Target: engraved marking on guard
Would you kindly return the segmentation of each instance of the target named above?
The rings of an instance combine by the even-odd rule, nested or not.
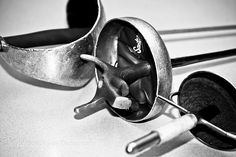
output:
[[[116,61],[114,65],[114,67],[118,67],[118,61]]]
[[[138,35],[137,34],[135,39],[137,46],[135,46],[133,47],[133,51],[139,54],[141,53],[141,46],[142,42]]]

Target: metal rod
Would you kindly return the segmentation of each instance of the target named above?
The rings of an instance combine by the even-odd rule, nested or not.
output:
[[[179,105],[178,105],[172,101],[160,95],[157,95],[157,99],[158,98],[164,101],[173,106],[177,108],[182,112],[186,114],[190,113],[191,112],[181,106]]]
[[[216,59],[218,59],[222,58],[236,55],[236,49],[230,49],[228,50],[227,50],[215,52],[203,54],[190,56],[182,57],[171,59],[172,66],[173,68],[178,67],[184,66],[200,62]]]
[[[225,131],[217,126],[209,122],[201,117],[200,117],[196,115],[195,115],[198,119],[198,125],[199,123],[204,125],[211,129],[212,130],[218,133],[235,141],[236,141],[236,135],[233,134],[229,132]],[[158,98],[164,101],[174,107],[175,107],[185,114],[194,114],[192,113],[186,109],[170,100],[162,96],[158,95],[157,96]]]
[[[157,131],[151,131],[150,133],[137,139],[136,140],[129,143],[126,147],[126,152],[129,154],[134,154],[142,151],[146,149],[154,146],[155,145],[160,143],[161,141],[159,134]]]
[[[235,29],[236,31],[236,25],[226,25],[222,26],[216,26],[208,27],[192,28],[179,29],[165,30],[160,30],[158,31],[160,35],[166,35],[175,34],[190,33],[203,32],[218,31],[234,30]]]
[[[185,115],[177,119],[172,120],[171,122],[161,127],[160,127],[156,130],[154,130],[144,136],[141,137],[129,143],[128,144],[126,147],[126,152],[129,154],[134,154],[142,151],[146,149],[150,148],[154,146],[159,146],[175,138],[185,132],[188,131],[196,126],[197,122],[197,119],[195,115],[191,114],[185,114]]]

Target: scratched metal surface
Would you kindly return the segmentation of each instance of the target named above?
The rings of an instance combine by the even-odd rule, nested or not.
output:
[[[20,48],[5,42],[4,39],[0,41],[2,46],[0,55],[5,62],[13,69],[29,77],[43,81],[52,83],[64,86],[81,88],[87,84],[91,79],[94,75],[94,66],[91,64],[84,64],[80,59],[80,54],[88,54],[93,55],[95,50],[95,44],[102,28],[105,22],[105,18],[104,11],[103,7],[99,0],[97,2],[98,11],[96,20],[90,30],[82,37],[70,43],[50,48]]]
[[[31,156],[40,157],[44,156],[51,157],[70,156],[68,157],[81,156],[130,156],[125,153],[125,145],[130,141],[166,123],[172,119],[175,114],[176,110],[168,107],[163,115],[149,122],[137,124],[128,123],[118,118],[113,116],[106,110],[101,111],[83,120],[75,120],[73,117],[73,108],[88,101],[93,98],[96,90],[95,81],[93,80],[84,88],[77,90],[58,89],[51,85],[24,76],[5,66],[2,60],[0,60],[0,88],[0,156]],[[161,0],[157,1],[153,0],[144,1],[124,0],[117,1],[113,0],[102,0],[106,13],[108,19],[115,17],[126,16],[132,16],[139,17],[147,21],[151,24],[158,30],[177,28],[208,26],[228,24],[236,24],[236,2],[232,0],[198,0],[200,1],[188,0],[179,1]],[[65,7],[67,0],[38,1],[34,0],[0,0],[0,34],[3,36],[30,32],[44,29],[66,27],[65,14]],[[218,32],[182,35],[174,35],[162,36],[165,42],[171,58],[188,55],[197,54],[236,47],[236,31]],[[224,152],[211,149],[205,146],[196,140],[188,133],[187,133],[160,147],[155,147],[148,151],[134,156],[146,157],[153,156],[162,156],[166,157],[177,156],[185,157],[189,156],[198,157],[202,156],[217,157],[225,156],[232,157],[236,155],[236,152]],[[222,59],[194,65],[173,70],[173,91],[177,90],[182,80],[194,71],[203,70],[207,70],[218,74],[226,78],[234,84],[236,84],[236,57]]]

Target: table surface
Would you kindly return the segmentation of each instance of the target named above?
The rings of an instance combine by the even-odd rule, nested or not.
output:
[[[131,156],[125,153],[125,147],[128,142],[147,133],[151,130],[155,129],[172,120],[169,115],[176,111],[168,107],[161,116],[151,121],[144,123],[132,123],[126,122],[117,117],[112,116],[107,110],[103,110],[82,120],[75,120],[73,117],[73,108],[87,102],[93,98],[96,90],[96,85],[94,79],[82,89],[76,90],[61,90],[35,85],[40,83],[27,77],[17,74],[14,70],[4,68],[2,59],[0,62],[0,88],[0,157],[19,156],[49,157],[100,156]],[[132,16],[143,19],[152,25],[157,30],[226,25],[236,24],[236,1],[232,0],[184,0],[180,1],[162,0],[121,0],[117,1],[113,0],[102,0],[108,20],[115,17]],[[5,36],[19,34],[48,29],[67,27],[65,8],[68,0],[53,0],[49,1],[43,0],[39,1],[33,0],[0,0],[0,35]],[[227,49],[236,48],[236,30],[225,31],[206,33],[193,33],[186,35],[163,35],[162,37],[169,52],[171,58]],[[145,152],[135,155],[140,157],[159,156],[170,157],[168,156],[195,157],[205,156],[212,157],[219,157],[224,156],[231,157],[236,156],[236,151],[226,152],[220,151],[209,148],[193,138],[191,134],[188,132],[159,147],[155,147]],[[236,84],[236,57],[231,57],[174,69],[173,70],[173,86],[172,91],[176,91],[184,78],[194,71],[206,70],[221,75],[234,84]]]

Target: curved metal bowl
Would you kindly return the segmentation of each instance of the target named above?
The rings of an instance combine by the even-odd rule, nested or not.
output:
[[[106,23],[100,34],[97,42],[95,55],[102,60],[114,66],[120,66],[118,61],[119,59],[119,53],[120,53],[118,45],[121,40],[123,40],[122,42],[128,45],[135,50],[135,48],[139,47],[139,44],[146,48],[143,50],[134,51],[140,60],[148,62],[152,67],[152,71],[149,79],[151,80],[153,88],[152,95],[154,96],[154,100],[150,106],[145,105],[137,111],[129,112],[131,111],[123,111],[116,109],[112,108],[113,111],[122,118],[127,121],[134,122],[142,122],[157,117],[161,111],[163,107],[164,103],[157,98],[156,95],[161,95],[165,97],[169,96],[171,88],[172,80],[172,68],[169,56],[166,48],[161,38],[154,28],[143,20],[135,18],[128,17],[126,18],[119,18],[113,19]],[[124,33],[128,33],[127,41],[126,39],[121,39]],[[101,76],[100,76],[99,72],[96,72],[96,79],[99,80]],[[140,38],[140,44],[139,42],[137,38]]]
[[[30,77],[43,81],[64,86],[73,87],[81,87],[85,85],[94,75],[94,66],[91,64],[84,64],[80,59],[80,54],[84,53],[93,55],[95,50],[95,44],[102,28],[105,23],[105,15],[103,7],[100,0],[97,0],[98,11],[97,18],[93,26],[87,34],[73,42],[60,46],[51,48],[41,49],[20,48],[7,44],[4,39],[0,39],[1,44],[0,51],[1,51],[0,55],[7,64],[15,70]]]

